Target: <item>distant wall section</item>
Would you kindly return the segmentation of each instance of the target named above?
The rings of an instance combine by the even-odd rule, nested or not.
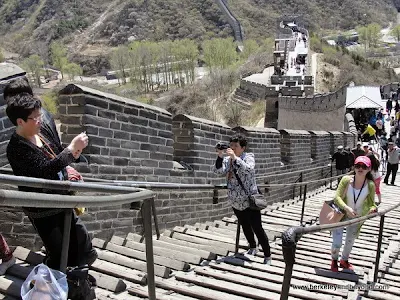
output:
[[[344,87],[336,92],[322,95],[317,95],[309,97],[278,97],[278,129],[291,129],[314,130],[344,131],[345,115],[346,91],[346,87]],[[266,117],[266,122],[268,121]]]

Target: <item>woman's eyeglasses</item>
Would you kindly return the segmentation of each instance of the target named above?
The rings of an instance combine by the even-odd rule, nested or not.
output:
[[[34,117],[29,117],[26,119],[34,120],[36,122],[41,121],[43,117],[43,114],[38,115],[40,116]]]
[[[356,164],[354,167],[357,169],[362,168],[363,170],[367,170],[368,168],[366,165],[362,164]]]

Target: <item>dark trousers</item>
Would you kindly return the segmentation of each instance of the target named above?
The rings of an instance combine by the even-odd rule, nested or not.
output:
[[[387,168],[386,173],[387,171],[384,181],[384,183],[388,184],[389,177],[392,172],[392,174],[391,184],[394,184],[396,176],[398,169],[398,164],[393,164],[387,163]]]
[[[41,238],[46,249],[48,258],[46,264],[51,268],[59,270],[60,264],[62,245],[64,222],[64,213],[60,213],[52,216],[41,218],[30,218],[31,222]],[[84,265],[89,263],[90,261],[96,254],[95,250],[93,249],[90,237],[86,228],[80,219],[73,213],[71,221],[70,241],[68,255],[68,261],[67,265],[71,267]]]
[[[264,257],[271,257],[270,247],[267,235],[262,227],[261,216],[260,211],[256,210],[252,210],[248,208],[242,211],[237,210],[233,208],[234,212],[238,219],[242,227],[245,236],[249,244],[250,248],[256,248],[257,246],[254,236],[254,233],[257,237],[258,241],[262,248],[264,253]]]

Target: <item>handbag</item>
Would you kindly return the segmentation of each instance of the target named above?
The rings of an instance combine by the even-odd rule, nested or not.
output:
[[[81,174],[74,168],[70,166],[66,166],[65,171],[66,169],[67,176],[67,181],[83,182],[83,178]],[[53,150],[49,145],[44,138],[39,135],[39,137],[44,146],[46,146],[46,151],[49,157],[54,159],[55,157],[56,159],[56,155]],[[85,211],[85,207],[81,207],[77,208],[74,208],[74,210],[77,216],[78,216],[82,215]]]
[[[246,193],[248,196],[248,200],[250,205],[250,209],[255,210],[261,210],[267,207],[268,203],[264,196],[259,189],[257,194],[248,195],[248,194],[240,178],[236,172],[234,170],[233,172],[238,182],[242,188]]]
[[[334,201],[335,200],[328,200],[324,202],[319,215],[319,224],[321,225],[337,223],[341,221],[345,214],[344,210],[339,207]],[[349,186],[347,186],[342,196],[343,199],[347,191],[348,187]]]
[[[319,219],[319,223],[320,225],[336,223],[341,221],[345,214],[343,210],[339,208],[337,204],[333,200],[329,200],[324,202],[320,212]]]

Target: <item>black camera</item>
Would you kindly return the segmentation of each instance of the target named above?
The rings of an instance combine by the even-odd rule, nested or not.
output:
[[[231,147],[229,145],[225,143],[220,142],[216,144],[215,148],[219,150],[225,150]]]

